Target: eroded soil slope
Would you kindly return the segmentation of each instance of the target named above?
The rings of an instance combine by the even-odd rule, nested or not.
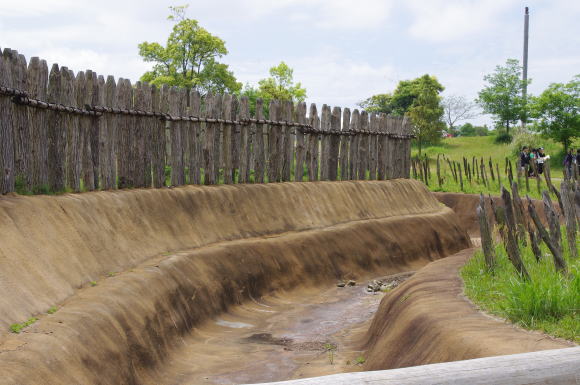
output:
[[[146,383],[162,375],[166,360],[198,326],[235,306],[278,290],[327,286],[344,277],[378,275],[410,270],[470,246],[469,238],[451,210],[443,206],[418,182],[406,180],[381,182],[293,183],[102,192],[52,197],[0,197],[0,323],[0,384],[95,384]],[[9,323],[22,321],[32,315],[41,319],[20,334],[7,333]],[[55,314],[45,315],[51,305],[59,308]]]

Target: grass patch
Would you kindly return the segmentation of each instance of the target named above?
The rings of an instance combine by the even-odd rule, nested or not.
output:
[[[496,269],[492,272],[487,270],[482,251],[477,251],[460,272],[464,281],[466,295],[483,310],[506,319],[524,328],[539,330],[551,335],[580,343],[580,257],[572,261],[566,246],[564,254],[568,266],[569,274],[564,276],[555,270],[552,257],[544,243],[541,247],[543,258],[537,263],[530,247],[520,246],[524,263],[531,277],[529,281],[522,280],[509,260],[502,244],[496,246]],[[562,244],[566,245],[565,238]]]
[[[22,330],[23,329],[35,323],[38,319],[34,317],[32,317],[28,319],[28,320],[21,323],[12,324],[10,327],[10,331],[17,334],[21,332]]]
[[[491,135],[490,136],[460,137],[448,138],[442,139],[441,143],[436,145],[424,147],[422,150],[422,156],[426,155],[431,158],[436,158],[438,154],[444,154],[453,161],[461,161],[463,156],[470,160],[474,157],[479,158],[483,157],[486,163],[491,156],[492,162],[500,164],[500,171],[505,162],[505,157],[510,158],[514,164],[517,159],[509,144],[494,144],[495,136]],[[542,145],[546,151],[554,160],[551,164],[552,178],[562,178],[562,162],[559,155],[563,152],[563,146],[549,139],[542,139]],[[418,150],[413,147],[412,154],[413,158],[418,155]],[[574,148],[580,146],[580,142],[577,141],[572,144]]]
[[[53,314],[57,312],[58,310],[59,309],[55,306],[53,306],[51,307],[47,310],[48,315],[49,314]]]

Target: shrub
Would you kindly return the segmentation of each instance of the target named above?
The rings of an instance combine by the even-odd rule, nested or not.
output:
[[[498,132],[494,140],[494,143],[499,144],[508,144],[512,142],[513,138],[511,135],[505,132]]]
[[[519,156],[521,150],[524,146],[528,146],[530,149],[535,148],[541,147],[545,147],[545,140],[538,134],[527,132],[521,132],[513,136],[510,146],[510,153],[514,156]]]

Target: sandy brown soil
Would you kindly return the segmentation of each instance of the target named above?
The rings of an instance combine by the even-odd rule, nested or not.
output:
[[[476,215],[476,209],[480,201],[480,196],[476,194],[452,193],[434,192],[433,195],[441,202],[452,209],[455,213],[459,222],[464,229],[466,229],[471,236],[479,236],[479,226]],[[534,205],[542,220],[545,219],[543,202],[539,200],[533,200]],[[487,195],[485,200],[489,219],[491,222],[493,213],[489,204],[489,199]],[[492,199],[497,206],[504,205],[501,197],[494,196]],[[524,198],[524,205],[526,208],[527,202]],[[557,206],[556,210],[560,210]]]
[[[443,207],[420,183],[412,181],[383,182],[288,183],[250,186],[186,187],[175,189],[119,191],[48,197],[5,197],[0,199],[0,289],[4,294],[0,299],[0,384],[130,384],[180,382],[179,377],[170,377],[195,360],[200,367],[209,361],[184,358],[197,350],[175,356],[175,352],[205,338],[195,331],[208,326],[208,321],[232,310],[219,327],[230,325],[248,302],[276,292],[328,288],[342,277],[380,275],[410,270],[469,246],[469,238],[450,209]],[[7,333],[7,324],[24,320],[36,314],[41,319],[19,335]],[[274,349],[284,349],[284,344],[303,343],[298,336],[286,336],[271,332]],[[224,349],[216,352],[215,367],[232,365],[219,358]],[[267,323],[247,323],[257,326],[253,334],[262,335]],[[313,374],[307,368],[298,370],[287,372],[292,376]],[[45,313],[50,306],[59,306],[58,312],[49,316]],[[246,347],[255,346],[255,339],[269,340],[263,336],[248,340]],[[177,367],[170,373],[165,371],[170,362]],[[328,334],[331,339],[343,329]],[[286,316],[274,323],[282,325]],[[276,297],[265,297],[274,304]]]
[[[325,289],[303,288],[281,292],[249,301],[222,314],[198,327],[176,347],[167,358],[166,363],[155,377],[150,379],[152,383],[175,384],[233,384],[267,382],[361,370],[362,366],[356,360],[365,355],[359,346],[384,293],[367,293],[365,279],[356,286],[340,288],[334,286]]]
[[[452,256],[430,263],[390,294],[384,298],[369,330],[366,336],[367,360],[365,370],[390,369],[435,363],[528,352],[574,346],[571,342],[553,338],[541,333],[523,330],[501,320],[493,318],[479,311],[463,294],[463,283],[459,275],[459,270],[471,256],[475,249],[466,249]]]

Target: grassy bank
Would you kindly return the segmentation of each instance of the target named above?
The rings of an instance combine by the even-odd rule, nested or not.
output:
[[[511,158],[513,163],[517,160],[511,149],[510,145],[506,144],[494,144],[495,136],[491,135],[490,136],[470,137],[459,137],[442,139],[441,144],[434,146],[427,146],[422,149],[422,154],[426,154],[429,158],[436,158],[438,154],[444,154],[451,159],[458,161],[465,157],[469,159],[473,157],[479,158],[483,157],[487,161],[490,157],[494,163],[504,164],[506,157]],[[562,163],[558,158],[563,150],[563,146],[549,139],[542,140],[542,142],[547,154],[549,154],[555,159],[552,163],[552,177],[557,178],[562,178]],[[419,152],[413,147],[412,156],[416,156]],[[580,146],[580,142],[577,141],[572,145],[576,147]]]
[[[501,185],[509,185],[508,173],[506,167],[506,158],[510,160],[514,180],[518,182],[521,194],[541,199],[541,190],[549,189],[544,176],[539,179],[530,178],[526,181],[525,177],[518,178],[517,167],[518,157],[513,154],[513,146],[494,143],[495,136],[485,136],[483,137],[460,137],[443,139],[440,145],[424,147],[420,158],[423,162],[427,156],[429,169],[428,178],[421,174],[418,168],[412,169],[411,176],[426,183],[431,191],[452,192],[462,192],[474,194],[484,194],[499,195]],[[550,167],[551,182],[558,188],[563,177],[561,157],[563,148],[561,145],[550,140],[543,140],[547,154],[551,154]],[[479,163],[483,158],[486,180],[481,179],[479,166],[473,167],[473,158]],[[462,165],[463,187],[461,183],[457,166],[454,175],[448,162]],[[471,178],[467,179],[467,175],[462,158],[465,158],[470,167]],[[437,156],[440,156],[440,170],[441,180],[437,176]],[[417,149],[413,149],[412,156],[416,160],[418,155]],[[488,168],[491,159],[493,171]],[[580,142],[576,142],[574,146],[580,146]]]
[[[542,259],[537,263],[530,247],[521,247],[524,263],[531,277],[529,281],[521,279],[507,256],[503,245],[498,245],[495,250],[497,259],[495,271],[491,272],[486,269],[483,253],[479,250],[462,269],[461,275],[465,283],[465,293],[472,301],[485,311],[506,319],[524,328],[539,330],[551,335],[580,343],[580,258],[572,260],[566,247],[564,252],[569,271],[568,275],[562,275],[555,270],[552,258],[546,246],[542,243]],[[564,239],[562,244],[567,245]]]

